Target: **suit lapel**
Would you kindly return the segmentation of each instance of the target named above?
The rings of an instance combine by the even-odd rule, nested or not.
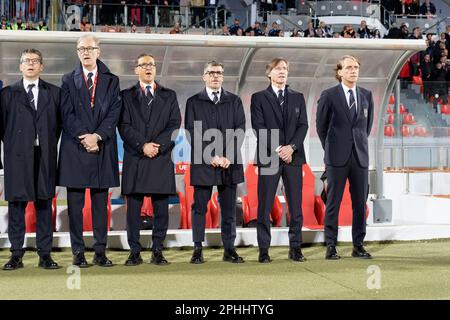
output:
[[[75,71],[74,75],[74,79],[75,87],[77,88],[78,92],[78,97],[80,98],[81,102],[81,109],[85,112],[88,117],[89,121],[93,124],[93,115],[90,108],[90,99],[88,89],[84,80],[84,77],[83,70],[80,63],[80,65]],[[77,108],[77,105],[73,107]]]
[[[142,94],[139,82],[134,86],[132,94],[132,106],[135,108],[141,119],[143,119],[146,124],[148,122],[148,118],[144,112],[143,108],[142,97],[143,99],[143,94]]]
[[[337,92],[340,102],[338,105],[340,105],[342,108],[350,123],[354,123],[353,122],[351,119],[351,117],[348,104],[346,98],[346,96],[341,84],[339,84],[336,88]]]
[[[283,128],[283,117],[280,106],[274,95],[274,94],[272,89],[270,85],[265,91],[264,94],[266,98],[271,106],[274,112],[279,128]]]
[[[164,111],[165,100],[164,99],[163,91],[159,83],[156,83],[156,89],[154,93],[154,98],[150,106],[151,108],[151,112],[150,116],[149,127],[151,130],[150,136],[153,140],[153,136],[158,123],[161,116]]]
[[[362,94],[361,95],[361,91],[358,86],[357,88],[356,86],[357,94],[357,115],[356,120],[360,118],[364,113],[363,106],[363,100],[364,98]]]
[[[110,77],[107,75],[102,73],[98,69],[98,75],[97,82],[95,90],[94,105],[94,110],[93,115],[94,121],[96,124],[99,120],[100,115],[106,113],[106,109],[108,108],[108,104],[104,102],[106,102],[105,95],[107,94],[110,81]]]
[[[47,87],[42,81],[43,80],[39,80],[39,87],[38,100],[37,111],[36,120],[38,121],[40,117],[44,112],[47,108],[49,103],[49,99]]]
[[[28,97],[27,93],[23,86],[23,79],[19,81],[18,81],[11,85],[14,89],[16,92],[18,101],[24,105],[32,111],[35,112],[35,110],[31,104]]]

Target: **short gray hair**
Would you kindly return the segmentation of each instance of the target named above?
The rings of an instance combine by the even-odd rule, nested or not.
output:
[[[211,67],[220,67],[224,70],[223,64],[214,60],[207,62],[204,67],[204,74],[205,74],[208,68]]]

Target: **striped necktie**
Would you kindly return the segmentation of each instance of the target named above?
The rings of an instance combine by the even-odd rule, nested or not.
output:
[[[30,103],[34,110],[35,109],[36,109],[35,103],[33,102],[35,102],[35,98],[33,93],[32,90],[35,86],[35,84],[29,84],[28,87],[28,92],[27,92],[30,102]]]
[[[150,86],[146,86],[146,92],[147,104],[149,107],[151,103],[152,103],[154,95],[153,97],[153,95],[151,91],[151,86],[149,85]]]

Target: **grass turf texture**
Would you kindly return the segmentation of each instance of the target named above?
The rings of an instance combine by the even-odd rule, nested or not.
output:
[[[362,260],[351,257],[351,244],[339,244],[338,249],[342,259],[338,261],[328,261],[324,260],[325,248],[318,245],[302,248],[308,262],[296,263],[287,259],[288,247],[273,247],[270,251],[273,262],[269,264],[261,264],[257,262],[258,248],[238,248],[238,252],[247,260],[245,264],[234,264],[222,262],[223,249],[204,248],[205,265],[193,265],[189,263],[192,252],[191,248],[164,250],[165,255],[171,264],[167,266],[157,266],[148,264],[151,252],[143,251],[144,264],[136,267],[122,266],[129,253],[125,251],[108,251],[108,257],[117,265],[111,268],[104,268],[93,266],[87,269],[81,269],[81,281],[79,290],[69,290],[66,285],[68,278],[67,267],[71,265],[72,257],[70,249],[52,253],[53,257],[63,268],[56,270],[43,270],[37,267],[38,258],[36,252],[27,251],[24,260],[25,268],[14,271],[0,271],[0,299],[192,299],[196,300],[215,299],[412,299],[450,299],[450,240],[431,241],[383,243],[371,243],[365,247],[375,258],[371,260]],[[368,278],[374,275],[368,273],[368,266],[379,266],[381,274],[381,288],[369,290],[367,286]],[[9,250],[0,250],[0,263],[5,263],[9,256]],[[94,252],[86,252],[86,257],[90,263]]]

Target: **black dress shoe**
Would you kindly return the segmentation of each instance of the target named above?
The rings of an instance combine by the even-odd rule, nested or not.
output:
[[[243,258],[238,255],[235,249],[231,249],[233,250],[225,250],[224,253],[223,257],[223,261],[235,263],[243,263],[245,262]]]
[[[290,248],[288,258],[296,262],[302,262],[306,261],[306,259],[302,253],[302,252],[300,247],[296,247],[294,248]]]
[[[195,264],[200,264],[204,263],[204,260],[202,252],[202,248],[194,248],[194,251],[190,261],[190,263]]]
[[[169,263],[164,256],[161,250],[153,250],[150,262],[151,264],[160,265],[165,265],[169,264]]]
[[[326,255],[325,254],[325,259],[330,260],[339,260],[340,258],[340,257],[337,253],[336,247],[334,246],[327,246]]]
[[[107,258],[105,254],[95,254],[93,260],[93,264],[103,267],[112,267],[113,265],[112,261]]]
[[[39,262],[38,266],[41,268],[46,269],[59,269],[59,267],[57,263],[53,260],[50,254],[46,255],[44,255],[39,258]]]
[[[259,253],[258,262],[263,263],[270,263],[272,261],[268,253],[268,250],[266,249],[260,249]]]
[[[358,246],[354,246],[352,252],[352,257],[355,257],[363,259],[372,259],[372,256],[366,251],[362,245]]]
[[[73,262],[72,264],[81,268],[85,268],[89,267],[89,265],[86,260],[83,252],[78,252],[80,253],[76,253],[73,258]]]
[[[143,263],[143,260],[139,252],[135,253],[131,252],[133,253],[130,253],[128,258],[125,263],[125,266],[136,266]]]
[[[9,271],[14,270],[21,268],[23,268],[24,264],[23,266],[22,258],[16,257],[11,257],[9,261],[3,266],[3,270]]]

